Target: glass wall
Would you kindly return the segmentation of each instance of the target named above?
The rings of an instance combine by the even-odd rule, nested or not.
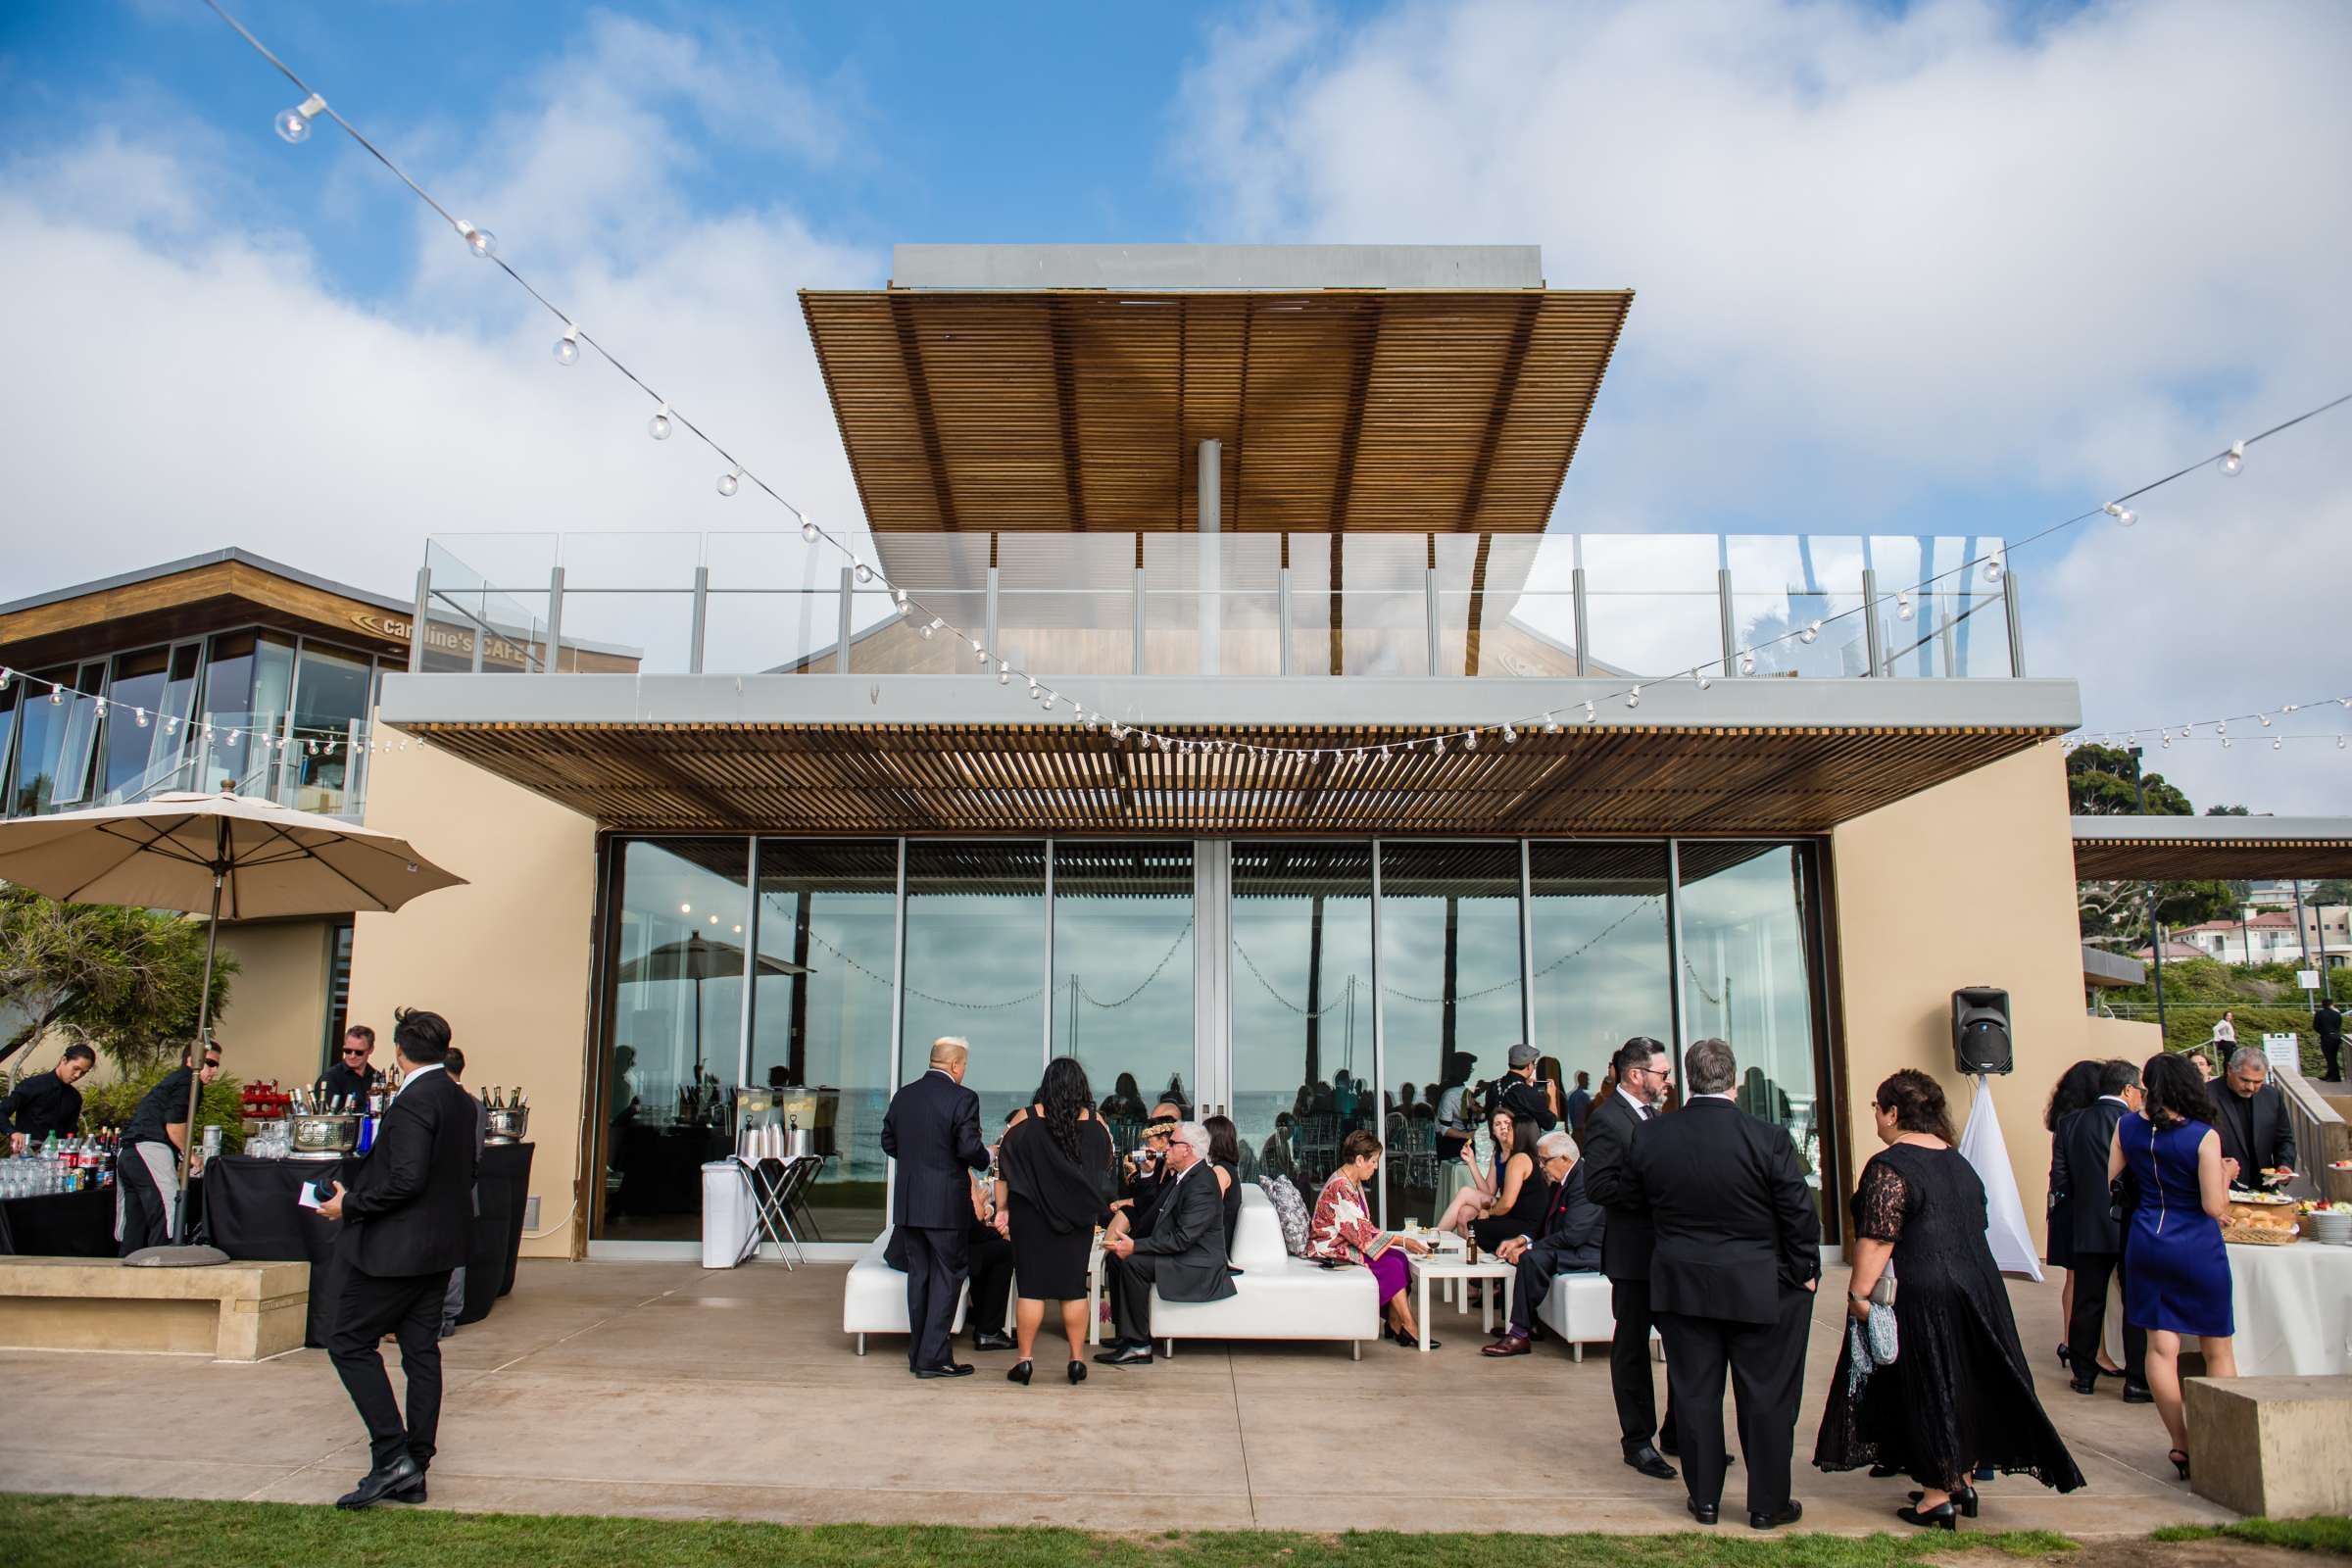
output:
[[[621,846],[613,873],[612,944],[607,968],[612,1038],[606,1088],[608,1129],[601,1236],[630,1240],[694,1239],[700,1237],[701,1164],[733,1152],[734,1099],[742,1054],[749,841],[727,839],[631,841]]]
[[[1668,850],[1661,843],[1536,843],[1530,845],[1530,925],[1534,989],[1535,1043],[1559,1075],[1563,1094],[1575,1088],[1581,1071],[1595,1090],[1605,1077],[1609,1057],[1627,1039],[1640,1035],[1671,1043],[1674,1038],[1668,917]]]
[[[1250,1170],[1291,1174],[1310,1204],[1336,1163],[1337,1145],[1348,1126],[1370,1125],[1370,1099],[1357,1096],[1343,1116],[1333,1076],[1372,1072],[1372,885],[1370,845],[1358,843],[1236,843],[1231,854],[1231,1066],[1232,1112]]]
[[[1731,1045],[1742,1073],[1738,1098],[1741,1108],[1788,1129],[1818,1199],[1822,1192],[1823,1141],[1828,1120],[1817,1112],[1817,1040],[1811,936],[1816,923],[1810,856],[1798,846],[1687,841],[1680,846],[1685,1038],[1721,1038]],[[1836,1235],[1832,1214],[1825,1212],[1825,1231]]]
[[[368,718],[372,673],[369,660],[306,643],[299,656],[290,745],[284,754],[285,776],[279,798],[297,809],[330,814],[346,810],[352,796],[348,784],[358,766],[351,752]]]
[[[896,841],[826,843],[764,840],[759,845],[756,954],[748,1085],[768,1092],[770,1109],[813,1127],[819,1152],[830,1155],[808,1201],[820,1234],[829,1241],[865,1241],[878,1234],[883,1222],[886,1162],[878,1145],[881,1118],[896,1081],[891,1023],[895,962],[897,853]]]
[[[960,1036],[971,1046],[965,1083],[980,1095],[984,1132],[992,1140],[1011,1108],[1030,1102],[1042,1073],[1046,917],[1045,893],[1046,845],[1042,842],[908,843],[906,854],[905,967],[900,1067],[902,1080],[923,1073],[934,1039]]]
[[[285,715],[292,685],[294,657],[292,639],[273,632],[241,631],[213,637],[203,686],[201,723],[215,727],[213,735],[201,738],[194,787],[207,792],[230,787],[241,795],[273,797],[275,752],[256,744],[251,730],[275,734]]]
[[[1057,843],[1054,850],[1054,962],[1050,1023],[1053,1054],[1079,1058],[1121,1153],[1133,1149],[1150,1106],[1164,1098],[1192,1111],[1198,1098],[1194,1009],[1194,868],[1191,843],[1159,841],[1129,844]]]
[[[862,1242],[880,1230],[888,1203],[878,1123],[897,1085],[922,1072],[934,1038],[963,1036],[989,1138],[1032,1095],[1050,1052],[1076,1056],[1123,1143],[1157,1099],[1227,1101],[1244,1146],[1246,1174],[1288,1173],[1311,1199],[1351,1128],[1373,1129],[1388,1149],[1383,1222],[1433,1219],[1461,1172],[1437,1167],[1434,1107],[1446,1083],[1498,1078],[1513,1043],[1530,1039],[1572,1090],[1580,1070],[1599,1089],[1610,1053],[1628,1037],[1728,1039],[1740,1058],[1741,1106],[1788,1130],[1816,1190],[1836,1195],[1837,1173],[1825,1170],[1825,1020],[1816,851],[1810,844],[1693,841],[1231,841],[1224,936],[1201,956],[1199,847],[1190,841],[757,841],[742,837],[617,841],[612,853],[605,954],[606,1173],[599,1240],[691,1239],[699,1235],[699,1165],[733,1149],[741,1084],[760,1113],[802,1118],[828,1156],[811,1204],[824,1241]],[[1225,1017],[1199,1015],[1197,997],[1222,994]],[[1827,1235],[1839,1234],[1835,1203],[1824,1203]]]
[[[1386,1118],[1388,1224],[1411,1218],[1434,1223],[1443,1179],[1435,1166],[1434,1110],[1441,1087],[1449,1082],[1491,1080],[1505,1071],[1509,1047],[1525,1039],[1520,940],[1520,849],[1516,843],[1471,843],[1387,840],[1381,846],[1379,913],[1383,1037],[1388,1081],[1381,1102]]]

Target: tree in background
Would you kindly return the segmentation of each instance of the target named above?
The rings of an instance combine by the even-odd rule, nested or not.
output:
[[[16,1024],[0,1046],[0,1063],[15,1056],[51,1030],[104,1052],[128,1077],[172,1057],[195,1033],[199,1020],[207,930],[204,922],[173,913],[98,905],[63,905],[21,888],[0,883],[0,1007]],[[215,1018],[222,1012],[237,964],[232,955],[220,953],[215,963],[211,1007]]]
[[[2076,815],[2192,815],[2195,810],[2187,796],[2158,773],[2137,774],[2138,760],[2123,749],[2095,745],[2076,747],[2067,760],[2070,811]],[[2145,883],[2128,881],[2079,882],[2079,919],[2083,939],[2113,946],[2140,946],[2150,940]],[[2208,880],[2158,883],[2156,919],[2167,926],[2190,925],[2235,913],[2244,893],[2244,884]],[[2217,808],[2216,814],[2246,814],[2243,807]]]
[[[2214,805],[2207,808],[2204,814],[2208,816],[2246,816],[2251,814],[2248,808],[2242,805],[2230,806]]]

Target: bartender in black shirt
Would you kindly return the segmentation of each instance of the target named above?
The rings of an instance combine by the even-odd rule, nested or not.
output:
[[[74,1086],[95,1066],[95,1053],[85,1044],[69,1045],[54,1071],[24,1078],[0,1103],[0,1139],[5,1139],[10,1152],[21,1153],[53,1133],[61,1137],[72,1137],[77,1130],[82,1104],[81,1093]]]
[[[370,1062],[375,1037],[372,1028],[363,1024],[350,1027],[342,1040],[339,1059],[327,1067],[323,1075],[325,1093],[332,1098],[351,1097],[353,1103],[365,1106],[367,1096],[381,1086],[384,1073]]]
[[[122,1257],[144,1248],[185,1239],[174,1235],[180,1178],[179,1160],[189,1148],[190,1053],[183,1050],[180,1066],[164,1077],[140,1101],[123,1132],[117,1183],[117,1233]],[[203,1056],[202,1081],[209,1085],[219,1077],[220,1042],[213,1041]]]

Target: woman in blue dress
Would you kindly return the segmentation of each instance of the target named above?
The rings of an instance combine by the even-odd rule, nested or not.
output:
[[[2220,1225],[2229,1212],[2229,1193],[2210,1095],[2196,1068],[2181,1056],[2161,1053],[2143,1067],[2144,1111],[2121,1117],[2109,1156],[2110,1181],[2129,1173],[2137,1195],[2125,1239],[2125,1320],[2148,1331],[2146,1377],[2172,1444],[2170,1457],[2184,1480],[2189,1474],[2178,1359],[2183,1335],[2200,1339],[2208,1377],[2235,1377],[2231,1275]]]

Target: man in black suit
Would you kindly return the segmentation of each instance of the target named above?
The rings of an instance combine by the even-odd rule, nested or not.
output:
[[[1735,1102],[1738,1066],[1730,1046],[1712,1039],[1692,1043],[1685,1056],[1686,1106],[1679,1114],[1643,1124],[1633,1140],[1628,1161],[1655,1227],[1648,1295],[1665,1346],[1690,1510],[1701,1524],[1715,1524],[1726,1466],[1722,1402],[1728,1361],[1746,1468],[1749,1524],[1760,1531],[1795,1521],[1803,1510],[1789,1495],[1794,1425],[1800,1396],[1811,1306],[1819,1276],[1819,1220],[1793,1144],[1784,1129],[1740,1111]]]
[[[362,1509],[383,1499],[425,1501],[425,1473],[434,1454],[442,1389],[439,1328],[450,1273],[466,1259],[471,1229],[478,1117],[477,1102],[443,1070],[451,1040],[448,1022],[429,1010],[402,1009],[395,1013],[394,1052],[406,1078],[381,1116],[373,1146],[348,1190],[338,1180],[318,1212],[343,1226],[334,1243],[344,1278],[326,1348],[370,1436],[371,1468],[356,1489],[337,1500],[341,1508]],[[405,1426],[377,1348],[387,1330],[400,1342],[408,1403]]]
[[[1545,1089],[1536,1078],[1541,1053],[1532,1045],[1520,1043],[1512,1046],[1507,1054],[1508,1072],[1491,1086],[1488,1102],[1491,1115],[1494,1108],[1509,1109],[1516,1118],[1533,1121],[1542,1131],[1548,1132],[1557,1127],[1557,1118],[1552,1114]]]
[[[968,1058],[968,1042],[946,1036],[934,1042],[926,1072],[895,1093],[880,1129],[883,1152],[895,1160],[894,1218],[905,1247],[908,1304],[910,1370],[921,1379],[968,1376],[974,1368],[953,1360],[952,1324],[968,1272],[968,1235],[972,1222],[970,1171],[987,1169],[991,1158],[981,1136],[978,1095],[961,1085]]]
[[[2341,1058],[2342,1049],[2343,1013],[2330,999],[2323,998],[2312,1014],[2313,1025],[2323,1058],[2325,1079],[2331,1082],[2341,1082],[2343,1076]]]
[[[1636,1036],[1628,1040],[1611,1057],[1618,1084],[1614,1092],[1592,1107],[1583,1131],[1584,1165],[1588,1194],[1607,1214],[1600,1266],[1610,1280],[1614,1326],[1611,1349],[1611,1375],[1625,1462],[1650,1478],[1672,1481],[1678,1473],[1659,1453],[1659,1440],[1672,1446],[1675,1431],[1673,1384],[1670,1377],[1664,1425],[1653,1420],[1654,1383],[1648,1354],[1652,1318],[1649,1280],[1652,1240],[1651,1222],[1627,1159],[1637,1128],[1654,1118],[1673,1079],[1668,1049],[1652,1038]]]
[[[1605,1217],[1601,1209],[1590,1200],[1577,1143],[1565,1132],[1549,1132],[1539,1139],[1537,1152],[1552,1190],[1539,1234],[1505,1239],[1495,1248],[1495,1259],[1517,1268],[1511,1317],[1501,1337],[1482,1349],[1483,1354],[1497,1357],[1530,1354],[1535,1312],[1560,1273],[1600,1269]]]
[[[467,1268],[462,1261],[452,1272],[444,1300],[440,1337],[445,1339],[454,1335],[464,1308]],[[488,1106],[468,1089],[466,1095],[473,1102],[476,1113],[474,1148],[477,1172],[486,1145]],[[449,1048],[444,1063],[444,1070],[452,1082],[464,1087],[466,1060],[462,1050],[454,1045]],[[480,1212],[478,1179],[470,1196],[472,1213],[478,1219]]]
[[[2224,1169],[2231,1186],[2243,1190],[2260,1190],[2265,1186],[2262,1173],[2267,1168],[2293,1169],[2297,1152],[2282,1091],[2268,1082],[2269,1064],[2261,1048],[2248,1046],[2234,1050],[2213,1091]]]
[[[1167,1151],[1168,1186],[1157,1205],[1152,1231],[1140,1237],[1130,1234],[1105,1241],[1110,1255],[1108,1288],[1114,1298],[1121,1342],[1093,1359],[1106,1365],[1149,1365],[1152,1361],[1151,1299],[1155,1282],[1163,1298],[1172,1301],[1209,1301],[1234,1296],[1238,1290],[1228,1270],[1223,1228],[1223,1200],[1209,1157],[1209,1134],[1200,1122],[1185,1121],[1177,1127]]]
[[[2050,1181],[2053,1205],[2067,1208],[2074,1240],[2073,1303],[2069,1321],[2069,1356],[2074,1391],[2084,1396],[2095,1392],[2110,1278],[2122,1289],[2124,1225],[2112,1216],[2107,1171],[2117,1125],[2126,1113],[2141,1106],[2140,1070],[2129,1061],[2113,1058],[2101,1064],[2101,1099],[2063,1117],[2054,1134]],[[2128,1403],[2153,1402],[2144,1375],[2146,1330],[2127,1323],[2124,1330],[2124,1397]]]

